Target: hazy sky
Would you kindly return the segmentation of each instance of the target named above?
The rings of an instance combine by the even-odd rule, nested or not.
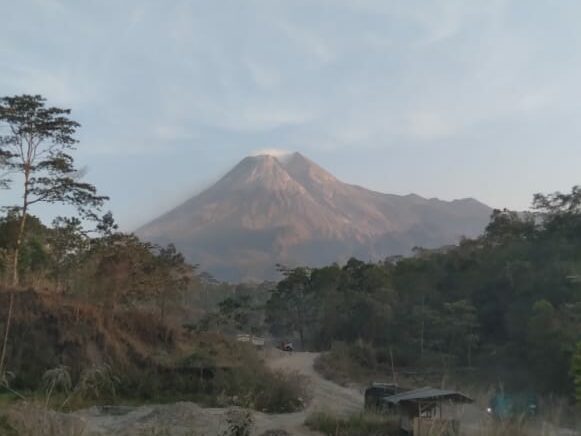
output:
[[[299,150],[343,180],[381,191],[449,199],[472,196],[495,207],[527,208],[533,193],[567,189],[581,181],[581,1],[428,0],[244,0],[166,1],[126,0],[0,0],[0,94],[41,93],[54,105],[72,108],[74,118],[82,123],[77,161],[88,169],[87,178],[112,198],[109,205],[124,228],[130,230],[204,188],[246,155],[265,149]]]

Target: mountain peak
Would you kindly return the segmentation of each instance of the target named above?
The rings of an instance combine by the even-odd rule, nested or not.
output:
[[[294,152],[283,156],[266,153],[250,156],[243,159],[220,181],[219,185],[226,183],[240,187],[257,183],[265,185],[270,189],[284,189],[292,185],[301,185],[308,189],[316,186],[320,187],[340,183],[335,177],[299,152]]]
[[[254,189],[259,188],[271,191],[282,191],[287,190],[292,192],[303,191],[302,187],[293,180],[277,157],[267,154],[260,154],[262,155],[249,156],[243,159],[214,186],[218,189],[223,189],[239,191],[246,189]]]

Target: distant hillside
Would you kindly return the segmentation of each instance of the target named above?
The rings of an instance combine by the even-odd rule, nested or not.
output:
[[[275,264],[318,266],[348,259],[353,256],[368,260],[384,258],[389,255],[410,253],[414,246],[433,248],[457,242],[462,236],[472,237],[481,233],[488,221],[491,211],[489,207],[473,199],[462,199],[449,202],[436,199],[426,199],[413,194],[404,196],[380,193],[344,183],[299,153],[281,160],[268,155],[245,158],[213,186],[139,229],[136,233],[144,239],[161,244],[174,243],[189,260],[223,280],[260,280],[276,277]]]

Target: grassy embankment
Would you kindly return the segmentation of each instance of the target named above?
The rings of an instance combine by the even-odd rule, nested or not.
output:
[[[304,396],[303,381],[296,376],[271,371],[251,346],[233,341],[219,334],[188,332],[176,323],[162,323],[152,313],[136,308],[127,308],[107,314],[101,306],[67,299],[61,296],[29,290],[17,293],[7,357],[7,386],[0,387],[0,407],[4,410],[26,404],[44,410],[70,411],[94,405],[160,403],[183,401],[192,401],[208,406],[238,406],[268,412],[288,412],[302,409]],[[6,319],[8,293],[0,291],[0,320]]]

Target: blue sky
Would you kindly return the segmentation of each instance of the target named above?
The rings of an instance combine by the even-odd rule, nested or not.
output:
[[[567,189],[581,182],[581,3],[577,1],[437,0],[214,0],[210,1],[4,0],[0,2],[0,92],[4,95],[39,92],[52,104],[70,108],[82,126],[77,161],[88,170],[86,178],[112,198],[109,205],[124,229],[131,230],[203,189],[243,157],[267,149],[301,151],[343,180],[385,192],[443,198],[474,197],[494,207],[527,208],[533,193]],[[53,212],[36,210],[46,218]]]

